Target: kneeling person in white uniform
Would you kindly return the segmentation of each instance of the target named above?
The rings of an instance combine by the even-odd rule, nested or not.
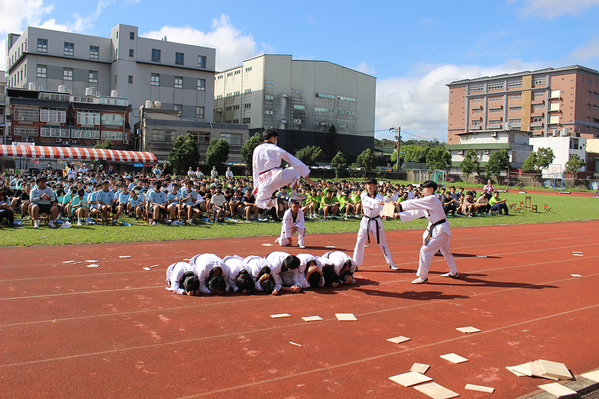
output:
[[[233,289],[236,292],[244,294],[253,294],[255,290],[255,282],[250,272],[250,268],[239,255],[234,255],[232,256],[226,256],[223,261],[228,270],[227,272],[229,280],[229,284]]]
[[[190,261],[190,266],[199,279],[199,289],[200,293],[209,294],[221,295],[230,290],[228,275],[228,269],[220,258],[214,254],[208,253],[195,255]]]
[[[444,277],[458,278],[458,273],[454,258],[450,250],[450,245],[451,231],[448,223],[441,203],[434,194],[437,189],[437,183],[429,180],[423,183],[421,187],[421,191],[425,197],[419,199],[407,200],[400,203],[400,213],[394,215],[394,217],[399,216],[402,222],[404,222],[424,217],[429,221],[427,228],[423,235],[423,244],[420,250],[419,261],[419,267],[416,274],[418,278],[412,281],[413,284],[419,284],[428,283],[428,273],[433,257],[439,249],[449,267],[450,272],[442,275]]]
[[[188,295],[192,296],[199,295],[199,281],[197,276],[193,271],[189,263],[185,262],[178,262],[169,266],[166,273],[167,281],[167,285],[166,289],[170,290],[175,293],[181,295]]]
[[[275,242],[282,246],[291,246],[292,242],[292,238],[291,237],[293,233],[298,233],[298,245],[300,248],[304,248],[306,227],[305,226],[305,219],[303,211],[301,210],[299,201],[291,201],[291,207],[285,211],[282,221],[281,235]]]

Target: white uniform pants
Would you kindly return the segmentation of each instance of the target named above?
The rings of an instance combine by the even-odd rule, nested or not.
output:
[[[444,232],[439,232],[429,240],[428,245],[424,245],[424,240],[423,245],[420,250],[419,259],[419,267],[416,275],[423,279],[427,278],[431,262],[435,254],[440,250],[449,268],[452,275],[458,272],[453,256],[450,251],[450,236]]]
[[[284,169],[272,169],[259,175],[258,182],[256,182],[258,191],[256,195],[256,205],[262,209],[270,209],[274,206],[268,203],[271,201],[272,193],[282,187],[288,185],[292,187],[300,180],[301,176],[294,168],[289,167]]]
[[[298,246],[304,246],[306,228],[303,224],[295,225],[288,227],[283,224],[281,231],[279,246],[287,246],[287,239],[290,238],[293,233],[298,233]]]
[[[364,254],[365,244],[368,238],[368,234],[370,233],[370,238],[371,242],[376,242],[377,238],[377,221],[378,223],[378,228],[379,246],[381,249],[388,265],[394,264],[387,244],[387,243],[383,227],[382,220],[379,218],[371,220],[364,216],[361,221],[353,256],[353,258],[357,265],[362,265]]]

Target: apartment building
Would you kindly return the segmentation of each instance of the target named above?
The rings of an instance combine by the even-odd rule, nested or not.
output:
[[[127,99],[116,97],[116,92],[111,96],[93,96],[88,90],[88,95],[70,95],[65,88],[61,87],[61,91],[55,92],[35,90],[7,89],[10,122],[6,131],[5,142],[31,142],[37,145],[91,147],[100,141],[111,140],[115,149],[125,149],[129,147],[130,128],[129,119],[130,107]]]
[[[5,118],[6,113],[5,108],[6,110],[6,85],[5,72],[0,69],[0,144],[8,144],[5,138],[6,123]]]
[[[161,40],[139,37],[138,27],[120,24],[112,28],[108,38],[30,27],[20,34],[7,34],[6,44],[7,86],[13,88],[28,88],[29,83],[35,83],[38,90],[57,91],[59,86],[65,87],[68,93],[75,95],[85,95],[90,87],[95,95],[109,96],[115,90],[119,98],[127,98],[135,110],[149,100],[162,102],[162,108],[181,111],[183,116],[209,122],[213,116],[215,49],[171,42],[165,37]]]
[[[532,132],[533,137],[560,136],[565,128],[569,135],[587,138],[599,138],[599,71],[578,65],[557,68],[548,68],[539,70],[462,80],[449,83],[448,132],[448,144],[459,144],[462,133],[490,130],[508,130],[512,129]]]
[[[243,61],[241,66],[224,71],[216,75],[214,93],[214,122],[247,125],[251,133],[270,127],[279,130],[279,145],[291,150],[296,150],[309,145],[323,146],[330,126],[335,126],[338,136],[339,150],[356,154],[374,146],[374,133],[376,78],[360,72],[325,61],[293,60],[291,55],[262,55]]]

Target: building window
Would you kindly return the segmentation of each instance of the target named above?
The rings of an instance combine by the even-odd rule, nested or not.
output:
[[[241,72],[241,70],[239,69],[234,71],[234,75],[240,74]]]
[[[497,96],[495,97],[489,97],[489,101],[498,101],[502,99],[502,97],[501,96]]]
[[[173,107],[174,110],[177,111],[182,111],[182,105],[178,104],[174,104]]]
[[[184,53],[182,53],[176,52],[175,57],[175,64],[178,65],[184,65]]]
[[[471,101],[474,103],[481,103],[482,101],[482,99],[480,98],[476,98]]]
[[[538,111],[540,111],[544,109],[544,105],[542,104],[532,104],[531,108],[533,112]]]
[[[543,121],[543,117],[532,117],[532,123],[542,123]]]
[[[491,108],[489,112],[492,113],[498,113],[502,112],[502,109],[500,108],[493,108],[492,110]]]
[[[274,96],[272,95],[266,95],[264,96],[265,100],[273,100],[274,98]]]
[[[88,82],[91,83],[98,83],[98,71],[89,71],[88,76]]]
[[[515,95],[510,95],[510,97],[508,98],[513,99],[521,99],[522,97],[522,95],[520,94],[513,94]]]
[[[249,117],[247,118],[242,118],[242,123],[245,124],[250,124],[251,120]]]
[[[265,110],[264,113],[266,115],[273,115],[273,111],[271,110]]]
[[[338,96],[338,100],[347,101],[355,102],[356,100],[355,98],[351,97]]]
[[[294,109],[303,110],[305,109],[305,106],[303,105],[294,105],[293,107]]]
[[[267,80],[266,82],[265,80],[265,84],[267,84],[274,85],[274,81]]]
[[[37,52],[46,53],[48,52],[48,40],[46,39],[37,39]]]
[[[497,83],[493,84],[489,84],[488,88],[489,92],[491,90],[502,90],[504,87],[503,83]]]
[[[174,87],[177,88],[183,88],[183,77],[177,76],[175,76],[174,83]]]
[[[335,99],[335,97],[334,95],[319,93],[315,93],[315,97],[322,98]]]
[[[39,78],[46,78],[47,74],[47,66],[45,65],[39,65],[39,64],[37,65],[36,76]]]
[[[476,85],[472,86],[469,87],[469,93],[484,91],[485,87],[484,88],[484,84],[480,85]]]
[[[221,139],[223,139],[228,142],[229,145],[239,145],[239,146],[243,145],[243,138],[242,134],[232,133],[221,133]],[[235,123],[239,123],[237,122],[233,121],[231,122]]]
[[[335,111],[334,109],[318,107],[315,107],[315,112],[321,112],[334,113]]]
[[[520,112],[521,110],[521,106],[517,106],[515,107],[509,107],[509,111],[512,112]]]
[[[100,123],[100,113],[98,112],[84,111],[77,111],[77,124],[82,125],[99,125]]]
[[[66,110],[60,109],[52,109],[40,108],[40,122],[49,122],[62,123],[66,123]]]
[[[64,42],[64,55],[67,56],[74,56],[74,43]]]
[[[200,119],[204,119],[205,117],[205,107],[197,106],[196,109],[196,118]]]
[[[134,76],[130,75],[128,77],[128,82],[129,84],[133,84],[133,77]]]
[[[135,38],[135,32],[130,32],[130,40],[134,40]]]
[[[161,62],[161,50],[157,49],[152,49],[152,53],[151,60],[153,62]]]
[[[244,106],[244,108],[251,108],[251,103],[247,103],[243,104]]]
[[[197,90],[200,91],[205,91],[206,82],[205,79],[197,79]]]
[[[160,75],[158,74],[151,74],[151,85],[154,86],[159,86],[160,84]]]
[[[252,71],[252,67],[250,66],[251,67],[246,67],[245,70],[245,72],[249,72]]]
[[[522,86],[522,80],[520,79],[518,80],[512,80],[508,81],[508,86],[509,88],[520,87]]]
[[[206,56],[200,56],[202,55],[198,56],[198,68],[206,68]]]
[[[296,124],[300,125],[302,121],[300,120],[302,119],[293,119],[293,123]]]
[[[250,89],[245,89],[244,94],[250,94],[252,91],[251,87]]]
[[[546,78],[544,77],[535,77],[533,80],[533,85],[546,85]]]
[[[134,57],[134,51],[133,49],[129,49],[129,57]]]
[[[63,80],[68,81],[72,81],[73,79],[73,69],[71,68],[64,68],[63,71]]]
[[[124,122],[124,118],[123,115],[114,113],[106,113],[101,115],[102,126],[103,125],[122,126]]]
[[[89,57],[91,59],[99,59],[99,46],[91,46],[90,44]]]

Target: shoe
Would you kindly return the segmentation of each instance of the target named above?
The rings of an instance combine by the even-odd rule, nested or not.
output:
[[[251,221],[249,220],[245,220],[245,223],[251,223]]]
[[[39,228],[40,224],[40,221],[38,220],[34,220],[34,226],[32,227],[37,228]]]
[[[346,214],[343,218],[343,220],[348,220],[348,216]]]
[[[77,226],[82,226],[82,222],[80,221],[78,221]]]
[[[304,249],[306,247],[303,245],[299,245],[297,246],[301,249]]]
[[[185,225],[185,223],[181,222],[177,220],[178,221],[174,221],[173,224],[173,225],[180,226]]]
[[[191,225],[195,225],[194,224],[192,220],[187,220],[187,224]]]
[[[275,239],[274,243],[276,244],[280,244],[280,237],[279,237]]]
[[[68,228],[72,227],[72,224],[71,223],[67,221],[68,222],[63,223],[60,227],[61,228]]]
[[[152,226],[157,226],[158,225],[156,221],[154,221],[149,225]]]
[[[414,284],[424,284],[428,283],[428,278],[424,279],[423,279],[420,277],[419,277],[411,282],[411,283]]]
[[[168,219],[166,222],[166,224],[171,224],[172,222],[172,220]]]
[[[56,226],[53,221],[49,221],[48,223],[48,227],[53,228],[57,227]]]
[[[449,277],[454,278],[454,279],[459,277],[459,274],[457,273],[453,275],[452,275],[449,273],[444,273],[446,274],[441,274],[441,277]]]
[[[393,264],[389,264],[391,265],[388,265],[389,269],[394,270],[399,270],[399,268]]]
[[[118,220],[114,220],[112,223],[113,226],[117,226],[121,225],[120,221],[119,223]]]
[[[291,200],[300,201],[307,199],[307,196],[299,194],[296,190],[292,190],[291,193],[290,198]]]

